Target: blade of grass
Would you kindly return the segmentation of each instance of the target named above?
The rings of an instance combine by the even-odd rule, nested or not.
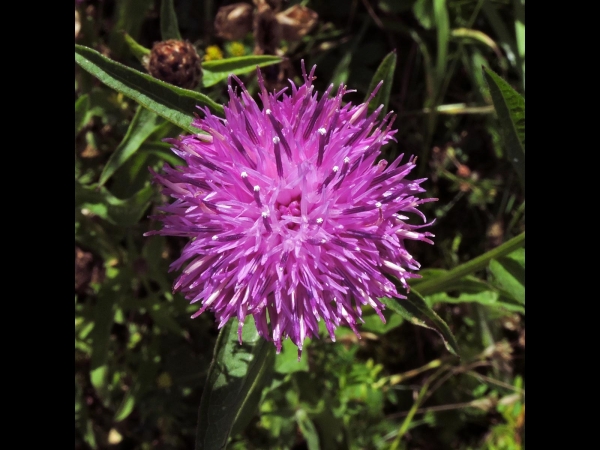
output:
[[[395,49],[382,60],[371,81],[365,99],[366,102],[371,94],[380,81],[383,81],[383,84],[371,102],[368,107],[368,114],[371,114],[379,105],[383,104],[384,107],[380,115],[385,115],[388,108],[389,101],[397,59],[396,49]]]
[[[164,123],[164,120],[156,114],[148,110],[141,106],[139,106],[133,118],[123,139],[116,149],[111,155],[102,172],[99,182],[99,186],[103,186],[119,167],[120,167],[130,158],[131,158],[145,140]]]
[[[515,250],[524,247],[525,243],[525,232],[524,232],[495,248],[465,263],[458,266],[439,277],[432,278],[421,282],[417,279],[410,287],[415,287],[421,295],[425,296],[444,291],[449,286],[456,281],[478,270],[485,268],[491,260],[511,253]]]
[[[161,36],[163,41],[170,39],[182,40],[179,30],[178,22],[174,7],[174,3],[173,0],[161,0],[160,19],[160,24]]]

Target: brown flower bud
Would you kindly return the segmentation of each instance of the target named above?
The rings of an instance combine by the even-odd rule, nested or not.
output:
[[[282,38],[288,41],[295,41],[299,40],[307,34],[314,27],[318,20],[318,14],[314,11],[304,6],[299,5],[295,5],[277,14],[276,17],[281,27]]]
[[[252,30],[252,5],[245,3],[236,3],[219,8],[214,23],[216,34],[217,36],[227,40],[239,40]]]
[[[155,43],[150,54],[148,65],[148,71],[153,77],[182,88],[191,89],[195,88],[199,83],[201,76],[200,58],[196,50],[192,44],[186,41],[181,41],[173,39],[166,41]]]

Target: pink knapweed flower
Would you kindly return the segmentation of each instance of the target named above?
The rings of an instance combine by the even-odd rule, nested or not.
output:
[[[379,124],[377,120],[383,105],[368,115],[368,102],[357,106],[341,103],[347,87],[341,85],[331,99],[332,84],[320,98],[313,91],[314,67],[307,76],[303,66],[304,84],[297,88],[291,81],[291,92],[267,93],[259,70],[258,75],[262,108],[255,102],[239,79],[233,77],[241,87],[239,95],[229,82],[229,100],[223,120],[204,109],[205,118],[194,120],[193,125],[208,134],[188,135],[171,141],[174,151],[187,165],[173,168],[165,164],[163,175],[154,174],[156,181],[164,186],[163,192],[175,199],[158,218],[165,224],[161,230],[147,233],[190,237],[179,259],[172,263],[171,270],[178,270],[188,262],[173,286],[192,302],[203,302],[195,317],[207,310],[215,312],[219,328],[237,316],[239,340],[246,315],[253,315],[260,336],[274,342],[279,353],[284,339],[289,337],[301,352],[305,337],[318,337],[318,322],[323,319],[332,341],[336,327],[346,324],[356,333],[364,304],[372,307],[384,321],[380,296],[403,298],[388,277],[395,277],[408,289],[406,279],[418,276],[410,271],[419,270],[419,263],[405,250],[405,240],[429,241],[431,233],[417,231],[420,226],[407,224],[405,213],[415,213],[425,219],[417,206],[432,199],[420,199],[414,196],[425,191],[420,186],[424,179],[409,181],[404,178],[416,166],[413,158],[402,164],[402,155],[389,165],[385,160],[376,161],[383,147],[397,131],[391,129],[395,117],[390,113]]]

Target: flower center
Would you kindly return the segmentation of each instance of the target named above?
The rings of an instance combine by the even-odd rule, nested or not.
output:
[[[284,226],[291,230],[296,230],[299,228],[301,212],[301,193],[296,189],[291,190],[282,190],[279,194],[275,203],[275,208],[277,219],[283,222]]]

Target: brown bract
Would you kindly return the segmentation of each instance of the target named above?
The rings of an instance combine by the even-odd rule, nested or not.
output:
[[[190,42],[171,39],[166,41],[155,43],[150,54],[148,65],[148,71],[153,77],[182,88],[191,89],[195,88],[199,83],[201,76],[200,58],[196,50]]]

